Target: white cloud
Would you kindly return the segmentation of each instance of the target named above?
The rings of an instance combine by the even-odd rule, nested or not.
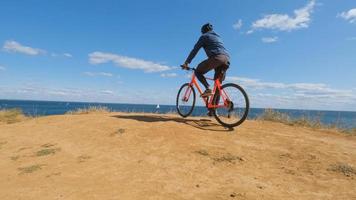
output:
[[[111,77],[114,76],[110,73],[104,72],[100,72],[99,75],[104,76]]]
[[[159,76],[167,78],[171,77],[175,77],[178,75],[175,73],[163,73]]]
[[[96,76],[102,76],[111,77],[114,75],[112,73],[102,72],[84,72],[84,74],[88,76],[93,76],[91,77]]]
[[[289,31],[296,30],[304,28],[308,28],[311,20],[311,14],[313,11],[316,4],[316,0],[311,0],[305,7],[295,10],[294,11],[294,16],[290,16],[287,14],[273,14],[265,15],[263,18],[256,21],[252,24],[252,29],[246,33],[250,34],[252,33],[256,30],[263,29],[270,29],[282,31]]]
[[[12,40],[8,40],[7,42],[6,40],[3,46],[3,50],[10,52],[21,53],[29,55],[34,56],[47,53],[47,52],[41,49],[34,48],[27,46],[21,45],[21,44],[17,42]]]
[[[16,94],[25,95],[29,95],[33,96],[34,95],[53,96],[78,96],[80,95],[78,90],[70,89],[57,89],[41,87],[31,86],[25,86],[17,88],[12,88],[8,90],[16,91],[15,92]]]
[[[95,76],[97,74],[93,72],[84,72],[85,75],[90,76]]]
[[[247,92],[250,98],[251,107],[274,108],[308,109],[329,110],[339,110],[356,111],[356,88],[348,90],[333,89],[324,84],[306,83],[297,83],[291,84],[271,82],[266,82],[255,79],[235,77],[228,77],[226,83],[232,78],[238,83],[242,85]],[[115,90],[112,88],[59,88],[43,87],[44,84],[35,85],[33,84],[26,84],[22,86],[12,86],[0,85],[0,99],[22,99],[64,101],[99,102],[128,103],[135,103],[140,104],[145,103],[174,105],[178,87],[163,88],[148,90],[143,88],[132,90],[132,88],[121,87],[119,92],[113,92],[118,89],[115,85]],[[248,88],[245,84],[246,82],[250,84]],[[254,88],[253,83],[258,85]],[[203,106],[199,101],[198,104]]]
[[[109,90],[105,90],[101,91],[102,94],[111,95],[115,94],[114,93],[113,91]]]
[[[250,30],[245,33],[248,34],[248,35],[253,33],[255,31],[252,30]]]
[[[261,39],[263,43],[273,43],[278,41],[278,37],[264,37]]]
[[[231,77],[226,77],[226,81],[235,82],[243,87],[247,92],[251,100],[252,107],[264,107],[283,108],[306,109],[337,110],[355,110],[356,104],[356,89],[347,89],[349,90],[331,88],[325,84],[321,83],[291,83],[269,82],[262,81],[258,79],[254,79],[242,77]]]
[[[0,86],[0,98],[29,99],[36,100],[36,99],[60,101],[81,101],[104,102],[117,102],[122,97],[118,94],[114,94],[116,93],[109,89],[100,89],[78,88],[57,88],[45,87],[37,85],[29,85],[25,84],[27,85],[16,87],[12,87]]]
[[[346,20],[350,22],[351,23],[356,23],[356,8],[354,8],[348,11],[344,12],[343,12],[337,16],[341,17]]]
[[[70,58],[74,57],[71,55],[73,54],[68,53],[64,53],[63,56]]]
[[[169,66],[157,63],[150,61],[143,60],[138,58],[133,58],[116,54],[100,52],[94,52],[89,54],[89,63],[92,64],[96,65],[97,64],[101,64],[111,62],[118,66],[130,69],[140,69],[144,71],[145,72],[160,72],[170,70],[174,68]]]
[[[70,94],[66,91],[56,90],[58,91],[55,90],[53,91],[48,91],[49,96],[50,95],[59,96],[66,96]]]
[[[3,46],[3,50],[9,52],[20,53],[29,55],[34,56],[44,54],[48,53],[44,50],[27,46],[23,45],[16,41],[12,40],[6,40]],[[56,53],[52,52],[52,53],[48,54],[53,57],[65,57],[70,58],[74,57],[70,54],[68,53]]]
[[[258,79],[253,79],[241,77],[232,77],[228,76],[227,78],[226,76],[226,80],[235,82],[239,83],[245,87],[251,88],[254,89],[269,89],[267,88],[280,89],[285,88],[285,84],[281,83],[265,82],[263,82]]]
[[[356,41],[356,37],[351,37],[347,38],[347,40],[352,41]]]
[[[242,20],[240,18],[234,25],[233,23],[233,27],[232,25],[233,29],[238,30],[242,28],[243,24]]]
[[[54,57],[63,57],[72,58],[73,56],[71,54],[67,53],[62,53],[64,54],[60,53],[51,53],[51,56]]]
[[[300,95],[311,95],[315,97],[345,97],[345,98],[349,97],[356,98],[356,94],[351,90],[346,90],[334,89],[330,88],[326,85],[321,83],[296,83],[290,84],[274,82],[264,82],[257,79],[253,79],[241,77],[227,77],[226,79],[229,81],[235,82],[242,85],[244,87],[255,90],[274,89],[289,89],[296,93]]]
[[[177,89],[173,87],[164,89],[165,88],[154,88],[150,90],[144,89],[135,89],[124,87],[120,87],[120,92],[114,92],[118,89],[116,85],[114,90],[111,88],[103,88],[99,89],[91,88],[63,88],[43,87],[41,83],[40,85],[34,84],[26,84],[22,86],[8,86],[0,85],[0,99],[19,99],[38,100],[65,101],[95,102],[122,103],[145,104],[149,103],[154,104],[174,104],[176,96]]]

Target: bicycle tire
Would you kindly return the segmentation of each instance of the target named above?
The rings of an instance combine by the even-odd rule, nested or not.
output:
[[[188,117],[192,112],[195,106],[196,96],[196,94],[194,88],[188,83],[186,83],[182,85],[178,92],[176,100],[176,107],[178,114],[184,118]],[[191,107],[187,113],[183,113],[181,109],[180,108],[179,102],[180,100],[180,95],[182,91],[186,91],[182,89],[186,88],[187,87],[190,87],[192,91],[193,96],[193,100],[192,105]]]
[[[216,120],[222,125],[230,128],[238,126],[244,122],[247,118],[249,110],[249,99],[247,94],[244,89],[240,86],[236,84],[232,83],[227,83],[222,86],[222,89],[224,89],[228,87],[233,87],[237,89],[243,95],[246,107],[245,106],[245,110],[241,118],[237,122],[233,123],[227,123],[220,119],[222,117],[216,112],[216,108],[213,113]],[[219,95],[215,95],[214,97],[214,101],[212,102],[218,102],[217,97],[218,99]]]

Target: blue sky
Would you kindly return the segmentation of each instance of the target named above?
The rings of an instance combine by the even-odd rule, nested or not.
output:
[[[248,91],[253,107],[337,110],[356,110],[356,4],[354,0],[291,0],[287,1],[273,0],[262,1],[257,0],[195,1],[186,0],[174,1],[157,0],[153,1],[140,1],[136,0],[124,1],[103,0],[97,1],[48,1],[32,0],[24,1],[0,1],[0,99],[24,99],[158,104],[174,104],[177,91],[181,84],[188,81],[188,74],[177,68],[185,59],[200,35],[200,26],[208,21],[214,25],[216,32],[220,34],[231,56],[231,67],[228,73],[227,81],[240,83]],[[202,49],[191,65],[196,65],[206,57]]]

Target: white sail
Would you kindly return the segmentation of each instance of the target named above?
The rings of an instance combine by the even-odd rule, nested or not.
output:
[[[156,109],[159,109],[160,107],[159,103],[158,105],[157,103]]]

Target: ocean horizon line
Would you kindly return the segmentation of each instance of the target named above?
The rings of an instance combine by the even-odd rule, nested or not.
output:
[[[18,101],[47,102],[69,103],[76,103],[91,104],[89,103],[98,104],[118,104],[137,105],[141,105],[154,106],[158,105],[163,106],[176,106],[174,105],[164,104],[144,103],[134,103],[114,102],[107,102],[87,101],[74,101],[56,100],[52,100],[24,99],[1,99],[0,97],[0,101]],[[286,110],[305,111],[313,111],[332,112],[345,112],[356,113],[356,110],[332,110],[312,109],[308,109],[288,108],[283,108],[265,107],[250,107],[253,109],[265,109],[282,110]],[[206,106],[196,105],[196,107],[204,107]]]

